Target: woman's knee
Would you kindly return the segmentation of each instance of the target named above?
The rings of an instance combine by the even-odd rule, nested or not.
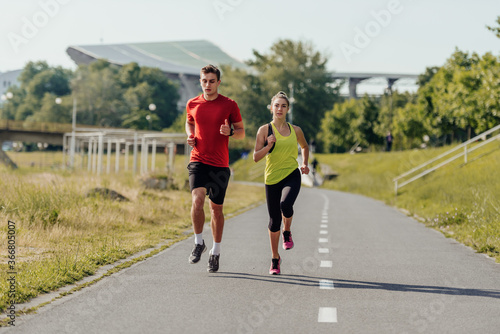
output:
[[[273,219],[270,219],[268,227],[269,231],[274,232],[280,231],[281,227],[281,219],[277,220]]]
[[[281,211],[284,217],[288,218],[292,217],[294,212],[293,209],[293,205],[286,202],[287,201],[282,201],[280,204]]]

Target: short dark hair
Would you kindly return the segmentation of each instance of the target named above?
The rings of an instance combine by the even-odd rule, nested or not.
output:
[[[206,66],[205,66],[201,69],[200,74],[203,73],[205,74],[212,73],[216,74],[217,78],[217,81],[220,81],[220,77],[221,75],[220,70],[214,65],[210,64]]]

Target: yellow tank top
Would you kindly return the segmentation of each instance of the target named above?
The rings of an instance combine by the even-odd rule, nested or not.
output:
[[[298,168],[298,164],[297,160],[298,154],[297,137],[294,128],[288,122],[291,132],[289,136],[282,136],[277,130],[275,126],[271,122],[276,141],[275,146],[272,152],[266,156],[265,179],[265,185],[271,185],[276,184],[292,173],[296,169]]]

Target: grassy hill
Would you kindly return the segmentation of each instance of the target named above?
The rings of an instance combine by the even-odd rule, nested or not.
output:
[[[408,214],[413,215],[428,226],[442,231],[447,237],[451,237],[476,250],[493,257],[500,263],[500,142],[495,142],[468,155],[468,164],[461,158],[400,189],[397,197],[395,195],[393,178],[450,149],[452,147],[396,152],[387,152],[352,154],[315,154],[320,164],[328,165],[338,173],[338,177],[323,184],[324,188],[360,194],[384,201],[389,205],[406,210]],[[250,159],[237,162],[234,166],[236,180],[242,180],[262,182],[264,163],[256,164]]]

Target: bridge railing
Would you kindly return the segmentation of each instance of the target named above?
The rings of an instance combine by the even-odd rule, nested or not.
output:
[[[468,154],[496,140],[500,140],[500,125],[496,126],[461,144],[418,166],[400,175],[393,179],[395,186],[395,194],[398,195],[398,190],[402,187],[421,178],[426,175],[444,166],[461,157],[464,157],[464,164],[468,163]]]
[[[23,121],[13,120],[5,120],[3,118],[0,122],[0,130],[24,131],[39,132],[63,133],[72,131],[72,125],[64,123],[36,122]]]

